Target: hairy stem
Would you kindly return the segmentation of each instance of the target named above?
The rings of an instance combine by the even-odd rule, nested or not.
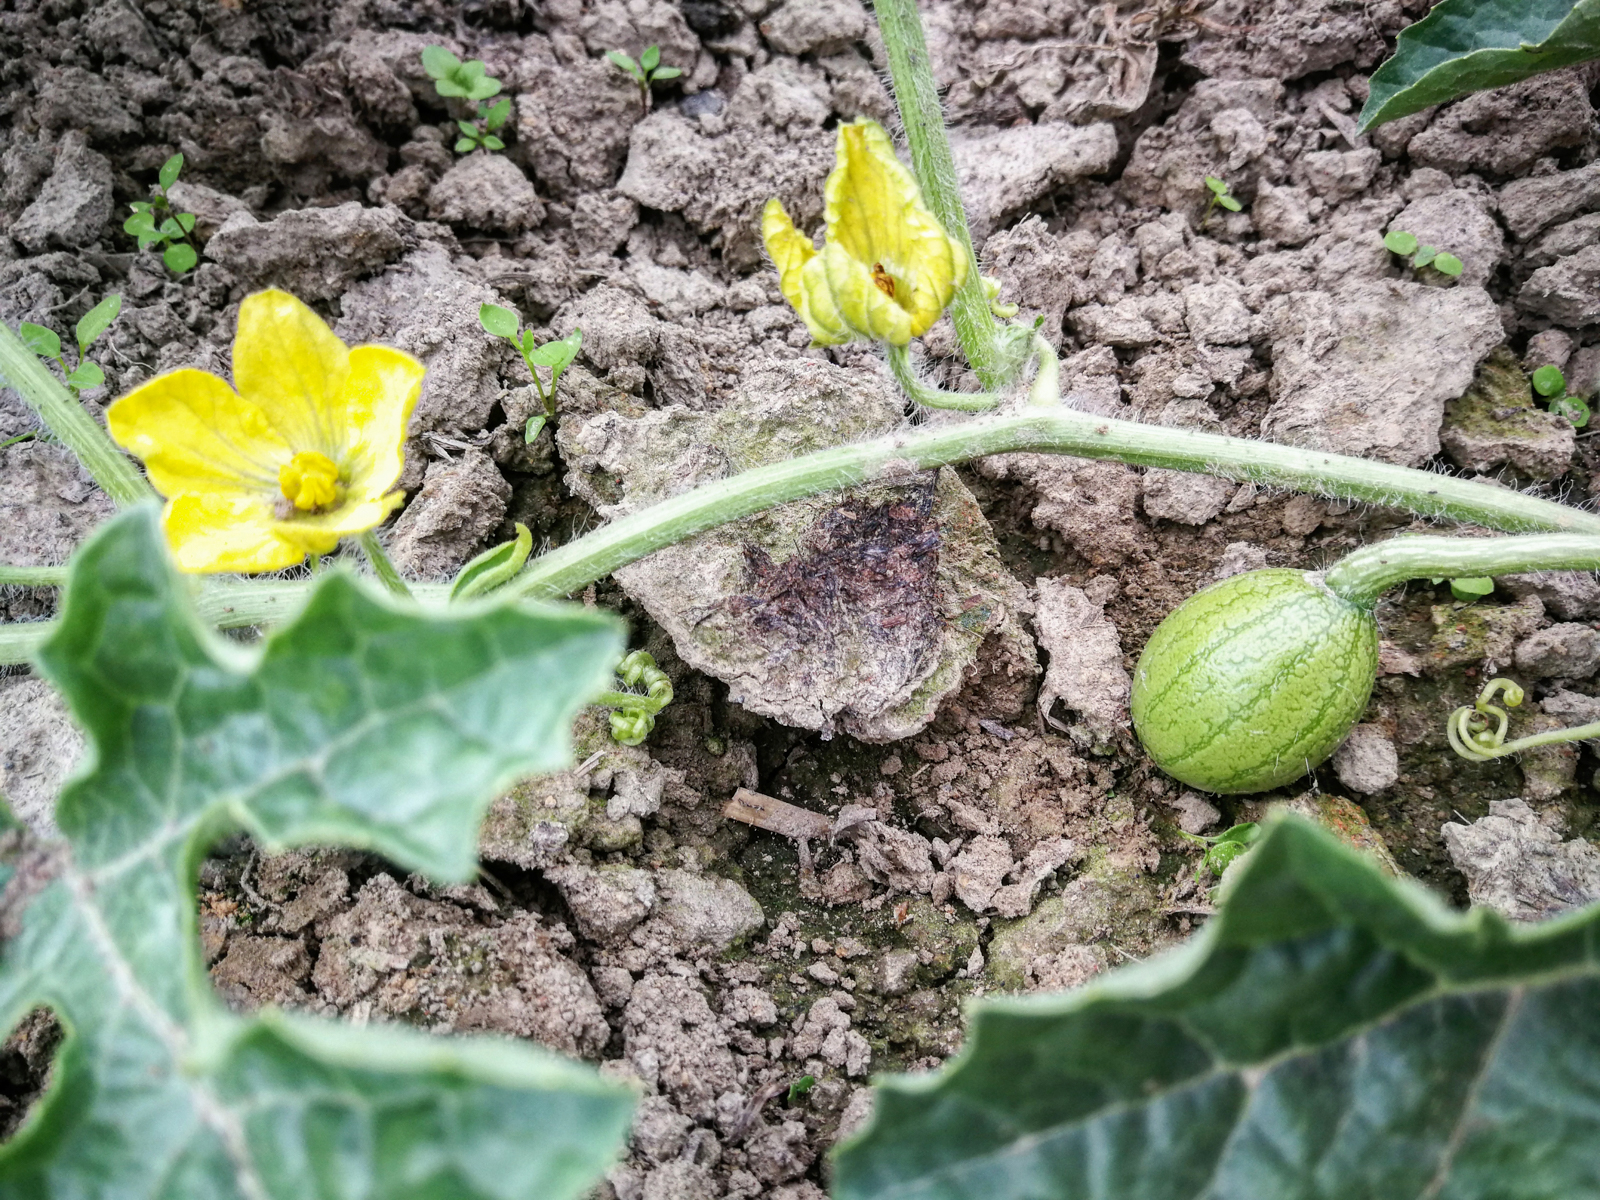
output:
[[[155,493],[136,465],[111,440],[107,434],[7,324],[0,322],[0,375],[39,416],[51,433],[73,452],[98,485],[121,508],[155,498]]]
[[[918,405],[929,408],[975,412],[992,410],[999,405],[999,394],[989,392],[967,393],[946,392],[919,379],[911,362],[908,348],[903,346],[885,345],[887,361],[894,378],[906,395]]]
[[[1073,410],[1028,408],[1018,415],[982,417],[965,423],[899,433],[868,442],[836,447],[712,482],[619,519],[533,561],[503,589],[517,596],[565,596],[629,563],[703,531],[794,499],[889,476],[1015,450],[1055,453],[1205,473],[1414,511],[1514,532],[1546,530],[1574,531],[1600,536],[1600,517],[1546,500],[1449,476],[1295,447],[1097,417]],[[1494,542],[1455,542],[1487,551]],[[1483,575],[1484,568],[1456,572]]]
[[[960,198],[955,167],[916,0],[875,0],[874,8],[887,53],[895,100],[903,123],[913,165],[927,204],[948,234],[958,242],[967,254],[969,270],[949,310],[963,351],[985,389],[998,389],[1006,382],[995,322],[980,278],[966,214]]]
[[[1335,594],[1364,607],[1371,607],[1386,589],[1414,578],[1486,576],[1546,569],[1600,569],[1600,537],[1593,533],[1558,533],[1509,538],[1483,539],[1428,536],[1400,537],[1355,550],[1328,570],[1323,581]],[[1590,529],[1592,524],[1586,522],[1573,528]]]
[[[68,569],[64,566],[22,567],[0,565],[0,586],[9,585],[41,587],[60,586],[65,583]]]

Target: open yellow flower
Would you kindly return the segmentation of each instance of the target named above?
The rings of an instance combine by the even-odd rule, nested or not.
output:
[[[804,320],[817,345],[834,345],[860,338],[901,346],[925,332],[946,308],[968,273],[968,257],[961,244],[950,237],[925,205],[914,177],[898,160],[888,135],[878,123],[865,119],[839,126],[835,167],[825,183],[825,243],[820,253],[796,227],[778,199],[769,200],[763,214],[763,238],[779,273],[782,293]]]
[[[106,414],[112,438],[142,460],[154,486],[168,500],[162,522],[179,567],[190,572],[261,572],[282,569],[333,549],[341,537],[375,528],[401,501],[404,493],[390,490],[402,469],[405,428],[420,393],[424,367],[410,355],[382,346],[346,347],[317,315],[292,295],[273,289],[247,297],[241,306],[233,352],[235,390],[216,374],[186,368],[157,377],[113,403]]]

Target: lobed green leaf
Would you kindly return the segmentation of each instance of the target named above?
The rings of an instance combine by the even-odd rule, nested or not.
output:
[[[973,1007],[962,1055],[936,1075],[888,1078],[878,1086],[873,1122],[836,1159],[836,1200],[1277,1200],[1324,1197],[1376,1200],[1420,1196],[1435,1200],[1577,1200],[1600,1193],[1600,906],[1535,928],[1514,928],[1490,910],[1454,915],[1412,883],[1395,880],[1315,826],[1291,817],[1272,827],[1242,864],[1220,911],[1192,941],[1170,954],[1109,973],[1075,992],[984,1001]]]
[[[370,847],[405,869],[458,880],[472,873],[477,826],[492,794],[516,776],[565,764],[573,712],[605,683],[622,641],[613,620],[572,607],[461,606],[435,614],[385,596],[341,571],[324,575],[300,615],[253,651],[222,641],[199,623],[186,586],[169,563],[154,507],[131,510],[103,526],[73,559],[59,626],[41,651],[39,666],[61,689],[90,742],[86,769],[63,791],[55,816],[67,842],[55,877],[34,900],[0,959],[0,1032],[40,1004],[55,1010],[67,1030],[47,1092],[0,1156],[0,1194],[19,1197],[161,1197],[173,1200],[429,1197],[569,1200],[591,1187],[614,1153],[628,1122],[629,1097],[585,1068],[511,1040],[433,1038],[404,1028],[354,1028],[263,1011],[248,1018],[228,1013],[210,990],[197,935],[193,885],[200,854],[217,837],[242,828],[267,850],[309,843]]]
[[[444,47],[436,45],[428,45],[421,52],[421,61],[425,72],[436,81],[448,79],[460,66],[460,61],[457,56]]]
[[[1444,0],[1424,17],[1399,33],[1395,53],[1369,79],[1369,95],[1359,118],[1361,131],[1477,91],[1515,83],[1532,75],[1600,57],[1600,0]]]

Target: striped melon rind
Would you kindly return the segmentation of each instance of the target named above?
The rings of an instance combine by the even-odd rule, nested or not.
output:
[[[1341,598],[1302,571],[1272,569],[1239,574],[1198,592],[1161,622],[1147,644],[1135,672],[1130,715],[1146,751],[1163,771],[1186,784],[1211,792],[1228,794],[1266,791],[1304,775],[1332,754],[1364,711],[1377,673],[1378,630],[1372,613]]]

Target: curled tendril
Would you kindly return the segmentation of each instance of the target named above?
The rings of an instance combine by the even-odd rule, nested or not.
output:
[[[673,700],[674,694],[670,678],[659,669],[651,655],[643,651],[632,651],[621,660],[615,670],[625,690],[608,692],[597,698],[596,703],[613,709],[609,719],[612,736],[620,745],[634,746],[641,744],[653,730],[657,714]],[[643,691],[633,690],[642,686]]]
[[[1452,749],[1463,758],[1475,762],[1485,762],[1543,745],[1570,743],[1600,736],[1600,722],[1545,732],[1506,742],[1510,719],[1504,709],[1493,703],[1497,695],[1502,695],[1505,706],[1516,707],[1522,703],[1525,693],[1513,680],[1496,677],[1484,685],[1473,705],[1457,708],[1447,720],[1447,736]]]

